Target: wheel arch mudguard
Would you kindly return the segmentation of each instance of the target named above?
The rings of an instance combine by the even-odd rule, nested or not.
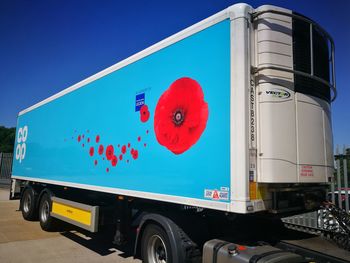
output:
[[[169,238],[171,248],[174,253],[172,253],[173,258],[172,262],[176,263],[180,263],[185,262],[187,256],[186,255],[188,250],[187,248],[193,246],[193,243],[177,224],[173,222],[170,218],[159,214],[151,213],[143,213],[141,216],[141,220],[139,224],[138,224],[136,237],[134,251],[134,257],[140,257],[141,253],[141,243],[142,237],[144,230],[148,224],[152,223],[156,224],[160,226],[164,229],[167,234]]]

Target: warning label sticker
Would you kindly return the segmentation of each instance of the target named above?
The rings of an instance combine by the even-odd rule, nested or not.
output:
[[[313,176],[313,167],[310,165],[304,165],[301,167],[300,176]]]
[[[229,199],[229,195],[228,188],[224,188],[225,190],[227,189],[227,191],[221,191],[214,189],[215,190],[205,189],[204,192],[204,197],[209,199],[216,200],[227,200]]]

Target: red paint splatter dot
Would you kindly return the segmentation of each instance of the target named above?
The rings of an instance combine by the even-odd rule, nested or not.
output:
[[[104,148],[102,144],[100,145],[99,146],[98,151],[99,155],[102,155],[104,151]]]
[[[83,142],[82,147],[84,147],[85,146]]]
[[[92,156],[94,155],[94,147],[90,147],[89,153],[91,157]]]
[[[106,172],[109,172],[109,168],[106,168]]]
[[[124,155],[126,152],[126,146],[124,144],[121,149],[121,151]]]
[[[118,158],[114,155],[112,158],[111,162],[112,166],[116,166],[118,161]]]
[[[107,160],[111,160],[114,154],[114,147],[112,145],[108,145],[106,149],[106,156]]]
[[[131,152],[132,155],[134,151],[133,147],[130,152]]]
[[[139,135],[137,139],[140,143],[141,140],[141,137]]]
[[[131,145],[129,142],[127,146],[129,149]]]
[[[134,150],[132,154],[133,159],[135,159],[135,161],[138,157],[138,150]]]
[[[146,145],[148,144],[144,143],[144,147],[148,146]]]
[[[95,167],[97,165],[98,161],[96,160],[94,161]]]
[[[95,141],[96,139],[96,143],[99,143],[100,139],[100,137],[101,136],[97,135]]]
[[[80,134],[77,138],[77,141],[80,142],[81,140],[81,136]]]
[[[149,132],[149,130],[146,130],[146,134],[150,133]]]
[[[120,161],[121,160],[123,159],[123,155],[121,153],[119,156]]]
[[[87,140],[88,144],[90,142],[90,138],[88,138]]]

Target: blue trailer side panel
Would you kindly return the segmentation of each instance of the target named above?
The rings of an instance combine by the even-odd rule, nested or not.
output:
[[[229,202],[230,172],[230,20],[225,20],[109,74],[59,98],[20,116],[18,122],[13,175],[96,186],[116,188],[223,202]],[[216,192],[211,190],[219,190],[219,197]],[[174,110],[167,112],[167,107]]]

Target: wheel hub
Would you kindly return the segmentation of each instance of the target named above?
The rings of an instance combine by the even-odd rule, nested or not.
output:
[[[23,209],[25,213],[28,213],[29,211],[31,206],[32,200],[30,199],[32,199],[30,195],[26,195],[25,200],[24,198]]]
[[[153,235],[150,239],[148,243],[147,252],[148,250],[148,262],[155,263],[166,263],[167,261],[167,253],[165,244],[162,238],[158,235]]]
[[[40,213],[41,220],[42,222],[46,222],[49,216],[49,204],[47,200],[46,199],[43,203]]]

